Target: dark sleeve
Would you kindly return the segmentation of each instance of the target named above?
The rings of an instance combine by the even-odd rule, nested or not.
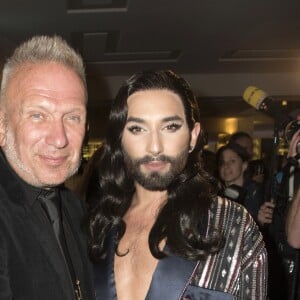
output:
[[[247,189],[247,193],[245,198],[244,205],[251,215],[256,222],[257,222],[257,218],[259,209],[263,202],[264,194],[263,186],[254,182],[252,182],[245,188]]]
[[[11,291],[9,278],[8,265],[7,249],[4,237],[4,236],[0,231],[0,299],[3,300],[12,300],[13,298],[12,291]]]

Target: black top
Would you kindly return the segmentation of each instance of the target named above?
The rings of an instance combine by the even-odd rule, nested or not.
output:
[[[9,165],[2,151],[0,151],[0,269],[0,300],[10,299],[19,300],[23,299],[40,300],[74,300],[74,290],[70,278],[70,273],[64,257],[57,241],[50,222],[42,207],[38,197],[43,190],[32,186],[21,179]],[[88,259],[86,241],[81,226],[83,215],[83,204],[76,196],[63,186],[59,186],[62,201],[61,210],[63,227],[66,241],[75,274],[79,281],[84,300],[94,299],[94,295],[90,263]]]

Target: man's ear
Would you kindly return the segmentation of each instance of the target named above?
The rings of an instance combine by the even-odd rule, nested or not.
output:
[[[5,118],[4,113],[0,108],[0,147],[3,147],[5,144],[6,137],[5,136],[5,131],[6,133],[5,126],[6,128],[5,123]]]
[[[199,122],[196,122],[194,125],[194,127],[191,132],[191,136],[190,147],[191,150],[194,149],[195,146],[197,142],[197,140],[201,130],[201,126]]]

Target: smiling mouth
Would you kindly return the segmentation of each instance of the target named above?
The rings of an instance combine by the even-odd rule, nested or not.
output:
[[[54,166],[58,166],[64,163],[66,159],[66,157],[64,156],[57,157],[44,155],[39,156],[41,157],[42,161],[46,162],[46,164]]]

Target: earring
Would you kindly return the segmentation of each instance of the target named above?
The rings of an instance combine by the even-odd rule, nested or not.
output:
[[[193,151],[194,147],[195,146],[190,145],[189,148],[189,153],[191,153]]]

